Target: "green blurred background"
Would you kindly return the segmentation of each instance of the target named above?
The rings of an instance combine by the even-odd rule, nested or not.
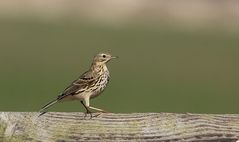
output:
[[[63,3],[68,9],[52,11],[48,10],[54,7],[47,3],[36,10],[35,6],[40,5],[30,0],[24,0],[25,4],[16,4],[0,2],[0,7],[6,8],[0,11],[0,84],[1,88],[0,111],[38,111],[44,104],[53,99],[59,94],[77,77],[88,69],[94,55],[99,52],[109,52],[120,57],[120,58],[109,63],[108,67],[111,73],[111,80],[109,86],[103,94],[95,99],[91,100],[91,105],[96,107],[103,108],[111,112],[183,112],[206,113],[239,113],[238,105],[239,95],[238,85],[239,81],[239,32],[235,22],[238,17],[232,17],[231,21],[222,17],[223,16],[201,19],[194,16],[188,18],[176,18],[168,13],[174,10],[177,3],[176,1],[171,2],[166,14],[141,5],[145,9],[151,9],[151,11],[139,11],[139,15],[131,13],[120,15],[120,8],[116,8],[116,14],[113,7],[127,7],[127,4],[113,4],[111,9],[107,9],[99,15],[89,12],[85,14],[84,11],[94,11],[92,5],[96,8],[98,4],[83,2]],[[79,101],[60,103],[53,107],[50,111],[85,111]],[[152,4],[156,8],[162,6],[164,1],[160,3]],[[81,11],[73,11],[77,8],[89,7]],[[190,5],[184,1],[186,6],[193,6],[193,1]],[[186,12],[190,13],[190,9],[182,9]],[[206,12],[200,16],[207,16]],[[98,7],[104,7],[104,3]],[[21,9],[22,5],[27,6]],[[110,1],[101,1],[106,3]]]

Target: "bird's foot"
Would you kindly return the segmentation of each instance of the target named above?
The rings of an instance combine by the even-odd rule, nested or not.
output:
[[[111,112],[103,110],[102,113],[111,113]]]
[[[88,114],[90,114],[90,118],[91,120],[93,116],[91,111],[88,110],[85,112],[84,119],[86,118]]]
[[[103,110],[99,112],[98,111],[98,115],[97,113],[94,117],[97,117],[103,114],[104,113],[110,113],[110,112]]]

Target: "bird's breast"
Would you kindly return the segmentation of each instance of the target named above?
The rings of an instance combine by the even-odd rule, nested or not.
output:
[[[99,77],[99,78],[95,85],[93,85],[95,86],[91,88],[92,95],[89,97],[92,98],[97,97],[99,95],[103,92],[107,85],[109,81],[110,77],[108,72],[107,72],[103,74]]]

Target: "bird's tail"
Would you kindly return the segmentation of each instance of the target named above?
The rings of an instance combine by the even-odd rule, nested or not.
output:
[[[46,113],[46,109],[47,109],[59,101],[59,99],[56,99],[48,103],[44,106],[43,106],[39,112],[40,112],[39,117],[44,114]]]

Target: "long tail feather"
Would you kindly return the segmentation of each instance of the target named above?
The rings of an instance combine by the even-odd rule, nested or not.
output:
[[[38,116],[40,116],[46,113],[46,111],[44,111],[59,101],[59,99],[56,99],[48,103],[44,106],[43,106],[39,112],[40,112],[40,115]]]

